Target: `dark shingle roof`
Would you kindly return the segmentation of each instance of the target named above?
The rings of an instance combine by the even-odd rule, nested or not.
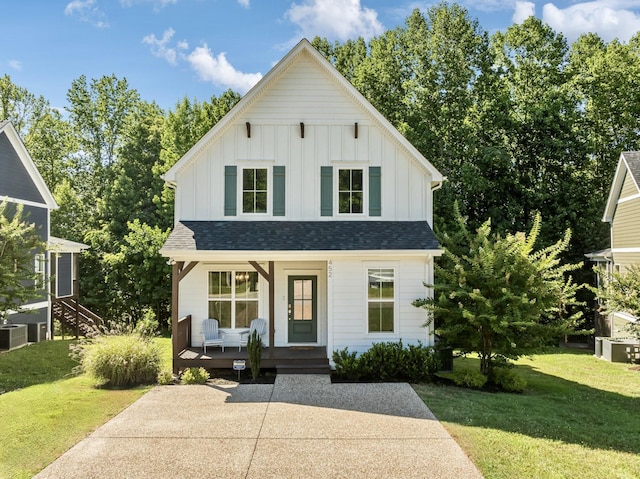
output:
[[[629,171],[635,180],[636,184],[640,186],[640,151],[632,151],[630,152],[623,152],[622,154],[628,166]]]
[[[440,247],[432,230],[426,221],[184,221],[177,224],[164,245],[163,250],[224,251],[326,251],[375,250],[434,250]]]

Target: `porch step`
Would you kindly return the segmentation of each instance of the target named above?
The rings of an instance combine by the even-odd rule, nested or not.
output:
[[[331,370],[330,366],[327,361],[326,363],[316,363],[294,364],[282,364],[276,365],[277,374],[330,374]]]

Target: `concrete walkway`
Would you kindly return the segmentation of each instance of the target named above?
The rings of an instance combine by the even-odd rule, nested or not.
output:
[[[155,388],[71,449],[42,471],[36,478],[147,478],[151,477],[220,478],[482,478],[480,473],[407,383],[365,384],[331,384],[328,376],[278,375],[274,385],[245,385],[161,386]]]

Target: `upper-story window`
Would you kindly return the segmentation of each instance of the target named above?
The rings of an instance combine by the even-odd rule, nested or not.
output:
[[[340,169],[338,172],[338,203],[339,213],[344,214],[359,214],[363,213],[364,207],[363,203],[364,193],[363,169]]]
[[[267,213],[267,189],[268,177],[267,168],[246,168],[242,170],[242,209],[243,213]]]

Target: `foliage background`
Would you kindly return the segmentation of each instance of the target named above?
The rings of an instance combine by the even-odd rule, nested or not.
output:
[[[627,42],[605,42],[594,34],[585,34],[570,46],[564,37],[534,17],[491,35],[461,5],[442,3],[423,13],[416,9],[402,25],[366,42],[361,38],[339,43],[316,37],[312,44],[449,179],[436,195],[434,216],[440,233],[451,228],[453,201],[458,201],[462,215],[467,217],[472,230],[491,217],[493,231],[503,233],[530,230],[536,211],[543,216],[540,244],[552,244],[569,227],[574,233],[564,259],[573,263],[581,260],[584,253],[608,246],[608,227],[599,221],[620,151],[639,149],[638,122],[640,115],[640,33]],[[85,303],[108,320],[123,319],[136,323],[146,309],[154,310],[161,323],[168,320],[170,269],[156,253],[172,226],[173,194],[159,177],[241,98],[232,90],[205,101],[178,99],[173,110],[163,111],[152,101],[142,99],[128,80],[111,75],[91,80],[81,76],[70,84],[65,113],[51,107],[45,98],[33,95],[6,76],[0,77],[0,117],[12,120],[60,206],[52,215],[52,234],[91,245],[82,260],[81,289]],[[576,282],[593,279],[592,271],[585,267]]]

